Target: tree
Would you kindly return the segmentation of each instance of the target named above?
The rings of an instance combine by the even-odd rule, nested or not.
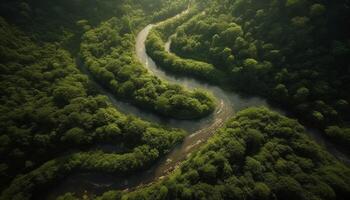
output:
[[[266,199],[264,200],[270,199],[271,191],[269,187],[264,183],[260,182],[257,183],[256,182],[254,188],[253,193],[253,197],[254,195],[255,199],[263,200]]]
[[[305,101],[308,97],[310,93],[309,89],[305,87],[300,87],[296,92],[295,96],[294,94],[294,99],[299,102],[301,102]]]
[[[186,179],[190,181],[191,184],[194,184],[198,182],[199,180],[199,175],[198,171],[194,169],[190,169],[185,175],[186,175]]]
[[[336,139],[340,142],[344,144],[349,145],[350,143],[350,128],[342,128],[338,126],[330,126],[325,129],[325,133],[330,137]]]
[[[164,186],[163,185],[160,189],[159,193],[159,197],[156,199],[165,200],[166,199],[168,192],[168,188]]]
[[[247,45],[248,44],[244,38],[239,36],[239,37],[236,38],[234,46],[235,49],[240,49],[240,50],[245,48]]]
[[[121,193],[122,192],[116,191],[109,191],[107,192],[106,192],[99,198],[96,200],[120,200],[122,196]]]
[[[241,27],[236,24],[234,24],[234,25],[228,28],[220,34],[224,43],[229,45],[233,45],[234,42],[236,38],[243,35],[243,31]]]
[[[98,137],[102,140],[110,139],[114,139],[121,135],[121,130],[118,126],[117,124],[109,124],[103,127],[98,128],[96,131],[98,135]]]
[[[77,144],[81,145],[89,143],[91,139],[91,137],[87,136],[87,135],[83,129],[76,127],[67,131],[61,138],[62,141],[67,142],[73,144]]]
[[[225,144],[225,149],[229,156],[229,159],[232,163],[237,162],[243,159],[244,157],[245,151],[245,147],[243,145],[236,141],[229,141],[229,142],[226,146]]]
[[[217,170],[216,166],[215,166],[211,164],[207,164],[205,165],[199,169],[200,175],[202,180],[208,183],[212,183],[215,182],[216,178]]]
[[[246,144],[246,148],[249,152],[253,152],[259,150],[259,149],[264,142],[264,136],[259,130],[253,129],[250,129],[246,130],[246,140],[245,138]]]
[[[323,14],[326,10],[325,6],[321,4],[316,4],[318,3],[314,4],[310,7],[310,15],[313,17],[317,17]]]
[[[308,17],[304,17],[298,16],[291,19],[292,26],[293,24],[294,26],[302,28],[306,26],[309,21],[309,18]]]
[[[245,68],[252,70],[256,69],[257,67],[258,62],[254,59],[252,58],[247,58],[249,59],[245,59],[243,65]]]
[[[71,193],[68,193],[64,194],[64,195],[57,198],[57,200],[78,200],[78,198],[77,198]]]
[[[49,135],[37,134],[36,134],[33,139],[34,143],[35,144],[39,146],[41,146],[45,147],[50,145],[51,144],[50,141],[51,139]]]
[[[283,84],[278,84],[274,89],[273,94],[275,98],[275,99],[279,99],[286,100],[288,97],[289,96],[287,87]]]
[[[71,100],[74,98],[81,97],[85,97],[86,95],[86,93],[84,89],[74,86],[70,86],[66,85],[68,86],[59,86],[53,90],[53,95],[55,99],[58,104],[67,104]]]
[[[290,177],[282,176],[283,177],[279,177],[278,181],[272,190],[273,190],[279,200],[280,199],[295,200],[302,199],[303,197],[302,187],[300,185],[296,180]]]
[[[313,111],[312,114],[312,120],[314,120],[314,121],[319,123],[324,121],[324,119],[325,119],[323,114],[322,113],[317,111]]]
[[[287,0],[286,3],[286,7],[290,7],[301,3],[303,1],[301,0]]]
[[[254,175],[259,177],[262,173],[264,169],[264,168],[259,161],[251,157],[247,157],[246,159],[245,166],[245,171],[249,172]]]

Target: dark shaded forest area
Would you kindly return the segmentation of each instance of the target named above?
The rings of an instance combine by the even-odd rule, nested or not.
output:
[[[29,200],[41,199],[66,178],[79,173],[105,173],[127,177],[149,170],[186,140],[199,132],[194,133],[146,120],[139,116],[121,112],[115,104],[114,99],[166,120],[209,121],[218,113],[221,100],[210,91],[172,82],[158,77],[135,54],[137,34],[149,24],[154,24],[145,41],[145,50],[159,68],[170,74],[197,79],[204,85],[214,85],[240,95],[264,98],[272,105],[285,111],[278,113],[265,107],[251,107],[229,116],[222,127],[208,140],[188,154],[187,158],[147,185],[140,184],[135,188],[106,190],[104,194],[95,194],[91,191],[61,193],[57,200],[96,199],[100,200],[135,199],[235,199],[346,200],[350,195],[350,167],[307,134],[311,127],[316,129],[325,140],[338,148],[348,157],[350,150],[350,61],[350,2],[346,0],[333,1],[315,0],[60,0],[53,1],[32,0],[4,0],[0,5],[0,200]],[[113,145],[114,151],[107,151],[99,145]],[[113,98],[105,94],[95,84],[109,92]],[[235,110],[235,101],[231,105]]]
[[[350,18],[349,1],[329,2],[321,1],[289,0],[287,1],[235,1],[201,1],[202,7],[207,7],[206,11],[193,16],[183,16],[183,19],[169,21],[155,29],[148,39],[147,47],[151,57],[167,70],[183,74],[196,76],[203,79],[239,90],[249,94],[259,94],[276,103],[288,108],[306,124],[320,129],[332,140],[346,146],[350,146],[349,121],[349,104],[350,70],[349,63],[347,58],[350,52],[349,36],[350,32]],[[181,57],[203,61],[211,64],[199,64],[195,61],[179,62],[177,56],[167,54],[162,45],[176,30],[176,36],[172,38],[171,50]]]

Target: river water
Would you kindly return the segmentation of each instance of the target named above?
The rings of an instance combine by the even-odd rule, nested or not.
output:
[[[117,109],[123,113],[133,115],[145,120],[161,124],[165,126],[184,129],[189,133],[182,143],[177,146],[168,154],[156,163],[146,171],[134,174],[126,177],[117,174],[99,173],[87,172],[89,173],[78,173],[70,176],[65,179],[50,192],[47,199],[54,199],[58,196],[67,192],[73,192],[79,195],[86,195],[91,196],[95,194],[99,195],[108,190],[123,190],[142,186],[150,183],[155,180],[161,179],[168,173],[178,166],[177,165],[207,140],[213,134],[231,117],[237,112],[243,109],[253,106],[264,106],[269,108],[282,114],[287,114],[282,111],[271,106],[264,99],[257,97],[244,97],[232,91],[227,91],[220,88],[220,87],[201,82],[195,79],[186,77],[179,77],[168,73],[159,68],[151,58],[147,55],[145,47],[145,41],[150,31],[155,25],[150,24],[143,29],[137,36],[136,41],[136,54],[139,60],[148,71],[150,73],[168,82],[181,85],[188,89],[193,89],[197,88],[205,90],[212,93],[217,100],[218,105],[215,111],[207,117],[197,120],[182,120],[170,119],[159,116],[154,113],[145,111],[132,105],[116,99],[111,93],[96,82],[93,77],[82,63],[78,63],[82,72],[88,75],[96,88],[101,94],[106,95]],[[314,130],[308,130],[310,137],[323,146],[332,154],[340,160],[346,163],[350,163],[349,157],[338,151],[336,147],[321,136],[321,134]],[[166,42],[166,50],[169,51],[170,41]]]

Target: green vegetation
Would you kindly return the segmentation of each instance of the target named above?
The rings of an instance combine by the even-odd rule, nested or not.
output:
[[[168,40],[172,33],[174,33],[178,25],[191,18],[198,11],[194,8],[193,8],[178,18],[168,20],[154,28],[150,32],[146,41],[146,46],[147,52],[159,66],[172,72],[184,75],[193,75],[194,77],[213,82],[219,83],[223,78],[223,74],[219,70],[215,69],[213,65],[203,62],[197,61],[190,59],[183,59],[173,54],[168,53],[165,49],[165,45],[164,41]]]
[[[120,19],[112,18],[95,29],[81,16],[94,17],[98,12],[80,12],[69,21],[65,12],[69,7],[74,10],[78,4],[63,1],[57,4],[55,9],[63,11],[58,15],[54,16],[60,11],[49,13],[53,10],[42,10],[47,3],[21,2],[14,1],[1,4],[1,9],[14,8],[8,12],[23,12],[17,8],[27,7],[28,13],[16,17],[4,15],[7,20],[17,23],[22,29],[31,33],[32,37],[28,37],[16,27],[8,24],[5,19],[0,18],[1,47],[0,55],[2,59],[0,67],[1,74],[0,139],[0,189],[3,190],[0,199],[30,199],[35,191],[42,191],[72,173],[78,171],[100,171],[127,174],[146,168],[171,149],[174,145],[182,140],[185,134],[183,131],[161,127],[120,113],[113,107],[105,96],[97,95],[87,77],[79,72],[68,51],[64,50],[67,40],[61,37],[65,33],[75,37],[84,34],[81,50],[86,60],[104,63],[107,56],[110,61],[108,69],[117,70],[122,69],[113,82],[113,89],[119,89],[120,95],[124,95],[125,99],[131,98],[146,108],[154,108],[161,113],[180,118],[196,118],[210,113],[214,108],[214,100],[207,93],[200,91],[188,91],[176,85],[169,85],[150,75],[135,61],[134,52],[132,27],[147,21],[141,17],[162,5],[143,5],[130,3],[116,4],[125,11],[136,10],[131,15],[135,24],[131,25],[127,16]],[[101,151],[88,151],[98,143],[107,143],[117,146],[124,146],[126,150],[120,153],[105,153]],[[109,34],[109,38],[100,49],[106,56],[88,57],[89,53],[95,54],[94,45],[97,45],[94,34],[98,34],[100,39]],[[173,2],[166,9],[173,13],[188,4]],[[114,46],[116,52],[124,51],[125,55],[114,58],[107,55]],[[150,19],[159,19],[167,16],[168,12],[163,11],[150,16]],[[46,23],[51,22],[55,26],[62,21],[63,31],[51,29]],[[20,17],[30,14],[35,16],[27,16],[31,21],[22,26]],[[98,9],[107,9],[111,2],[98,2]],[[107,12],[95,19],[96,22],[114,14]],[[95,1],[90,1],[83,5],[89,10]],[[76,24],[71,24],[73,20],[79,19]],[[134,83],[135,91],[129,90]],[[48,33],[40,32],[46,27]],[[102,79],[101,83],[105,84],[106,79]],[[129,92],[135,96],[127,96]],[[56,16],[58,20],[51,20]],[[94,66],[90,69],[94,72]]]
[[[151,75],[141,65],[136,59],[134,55],[135,44],[135,39],[132,33],[133,29],[130,26],[131,22],[113,18],[105,22],[95,29],[88,31],[83,37],[81,47],[81,54],[85,63],[93,75],[104,85],[109,88],[119,97],[130,100],[135,104],[147,109],[155,111],[163,115],[181,119],[185,119],[198,118],[209,114],[214,110],[215,106],[214,98],[207,93],[199,90],[193,91],[189,91],[179,86],[166,83]]]
[[[83,33],[100,24],[101,21],[105,21],[113,17],[121,18],[132,11],[142,13],[154,21],[161,20],[176,14],[187,7],[188,3],[186,0],[182,1],[160,0],[108,0],[63,0],[57,1],[35,0],[3,0],[0,5],[0,10],[1,16],[5,18],[10,22],[15,23],[39,41],[54,42],[58,41],[72,50],[77,51],[79,48],[80,38]]]
[[[346,199],[350,193],[350,169],[341,164],[308,138],[302,126],[296,121],[282,116],[265,108],[251,108],[240,112],[210,139],[200,150],[195,153],[174,173],[165,180],[148,187],[124,195],[122,199],[201,199],[283,199],[287,200],[298,199]]]
[[[35,191],[42,191],[49,186],[50,186],[62,179],[74,171],[97,171],[122,174],[126,175],[149,166],[153,162],[155,162],[161,152],[146,145],[143,145],[135,148],[132,152],[120,155],[116,154],[107,154],[100,151],[94,152],[78,153],[52,160],[47,162],[38,168],[28,173],[13,180],[10,186],[6,189],[5,189],[0,197],[1,200],[14,199],[31,199]],[[159,130],[155,130],[153,136],[164,137],[159,132]],[[165,142],[170,142],[163,138],[159,139],[158,138],[154,140],[165,140]],[[147,134],[152,134],[152,131],[147,131]]]
[[[174,16],[183,11],[187,8],[190,3],[191,0],[180,0],[182,1],[176,0],[171,0],[158,2],[153,0],[145,0],[147,1],[142,1],[142,7],[151,5],[152,6],[158,6],[158,8],[153,8],[150,10],[154,11],[158,9],[158,11],[154,12],[152,12],[152,20],[153,22],[157,22],[162,21],[166,19]]]
[[[247,93],[261,95],[276,103],[288,108],[307,124],[320,129],[331,139],[345,146],[349,146],[349,108],[350,97],[348,91],[350,78],[348,56],[350,52],[348,22],[350,18],[349,3],[343,0],[335,2],[323,2],[314,0],[298,1],[230,1],[218,0],[216,1],[197,1],[197,5],[202,8],[205,12],[195,15],[190,19],[184,17],[177,21],[175,20],[155,29],[150,35],[148,42],[148,52],[157,63],[165,69],[179,73],[206,77],[206,81],[214,79],[218,82],[223,82],[225,86],[229,85],[234,89]],[[172,39],[171,49],[177,56],[164,52],[163,43],[172,33],[177,33]],[[200,60],[203,67],[183,63],[191,63],[187,59]],[[227,76],[221,77],[212,71],[216,70]],[[334,130],[334,126],[338,126],[337,131],[324,131],[330,129]],[[207,77],[209,73],[215,77]],[[185,58],[181,60],[178,56]]]
[[[78,51],[80,38],[83,33],[100,23],[101,21],[106,20],[113,16],[120,17],[125,14],[125,11],[121,4],[115,3],[115,0],[106,0],[102,1],[96,0],[64,0],[56,1],[34,0],[3,0],[0,6],[0,10],[1,16],[5,18],[8,22],[13,23],[17,25],[35,40],[41,42],[59,42],[62,46],[66,47],[75,52]],[[122,2],[127,2],[123,0],[119,0]]]
[[[135,36],[145,25],[167,19],[187,9],[182,15],[154,26],[146,41],[147,52],[160,67],[176,74],[190,76],[249,94],[259,95],[291,111],[303,123],[319,129],[330,139],[342,145],[348,152],[350,143],[350,70],[348,57],[350,53],[350,5],[348,0],[329,1],[321,0],[75,0],[46,1],[41,0],[3,0],[0,6],[0,200],[25,200],[38,199],[68,176],[82,172],[106,173],[126,177],[148,170],[185,138],[186,131],[166,127],[120,113],[106,96],[100,95],[87,76],[78,70],[77,61],[90,72],[94,79],[117,98],[167,118],[186,119],[198,119],[212,113],[217,105],[214,97],[206,91],[187,89],[179,85],[170,84],[150,74],[137,59],[135,53]],[[152,184],[129,191],[109,191],[98,197],[93,195],[92,199],[102,200],[177,199],[237,199],[252,200],[273,199],[302,200],[346,200],[350,195],[350,168],[337,160],[309,138],[303,126],[293,119],[288,118],[264,108],[249,108],[236,114],[208,141],[195,151],[173,171]],[[91,199],[68,193],[61,196],[58,200]],[[165,49],[165,43],[172,37],[171,53]],[[116,147],[114,151],[100,149],[101,144]],[[221,123],[225,118],[214,118],[215,123]]]
[[[96,95],[86,76],[80,73],[69,53],[61,48],[60,44],[47,43],[37,44],[15,27],[8,25],[4,19],[0,18],[1,47],[0,54],[2,61],[0,68],[1,74],[0,133],[0,160],[0,190],[6,189],[1,194],[0,199],[30,199],[33,192],[43,190],[73,172],[81,170],[94,171],[118,172],[126,174],[145,168],[169,151],[175,144],[181,141],[185,134],[182,130],[167,129],[120,113],[113,107],[105,96]],[[97,143],[108,143],[114,145],[124,145],[128,150],[124,153],[113,153],[107,154],[100,151],[87,151]],[[70,153],[73,149],[83,151],[79,153]],[[59,156],[67,153],[67,156]]]

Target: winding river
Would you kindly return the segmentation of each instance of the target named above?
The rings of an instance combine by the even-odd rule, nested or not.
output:
[[[78,60],[78,65],[83,73],[87,74],[98,91],[109,98],[112,103],[123,113],[133,115],[145,120],[171,127],[184,129],[190,133],[182,143],[177,146],[167,155],[152,166],[149,170],[126,177],[118,175],[105,173],[80,173],[69,176],[53,189],[48,196],[48,199],[52,199],[66,192],[73,192],[79,195],[91,195],[95,194],[99,195],[108,190],[121,190],[133,188],[148,184],[157,179],[161,179],[172,170],[183,160],[202,144],[224,124],[226,120],[233,116],[237,112],[248,107],[255,106],[265,106],[282,114],[286,113],[269,105],[264,99],[256,97],[244,97],[232,91],[226,91],[217,86],[212,85],[198,81],[192,78],[180,77],[168,73],[157,67],[154,61],[147,55],[145,47],[145,42],[150,30],[156,25],[150,24],[140,31],[136,39],[136,54],[139,60],[148,71],[159,78],[168,82],[181,85],[189,89],[199,88],[211,92],[215,96],[218,101],[218,105],[216,109],[210,116],[197,120],[183,120],[167,119],[150,112],[145,111],[134,106],[116,99],[111,93],[96,82],[93,77],[82,63]],[[327,141],[321,134],[313,130],[308,130],[310,137],[323,146],[332,154],[340,160],[346,163],[350,163],[350,159],[344,154],[337,150],[335,146]],[[169,40],[166,44],[166,49],[168,52],[171,43]]]

